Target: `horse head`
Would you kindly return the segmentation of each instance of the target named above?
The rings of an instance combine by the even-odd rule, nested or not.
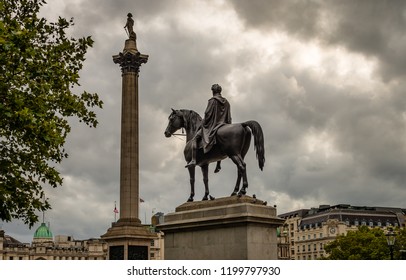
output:
[[[187,136],[193,137],[195,133],[200,126],[202,121],[202,119],[199,114],[192,110],[188,110],[184,109],[178,110],[172,109],[172,113],[168,117],[169,122],[164,134],[167,137],[169,137],[180,128],[185,128]]]
[[[184,127],[184,123],[182,115],[180,110],[175,110],[171,108],[172,109],[172,113],[169,115],[168,119],[169,121],[166,129],[164,133],[166,137],[171,137],[173,133],[174,133],[179,129],[183,127]]]

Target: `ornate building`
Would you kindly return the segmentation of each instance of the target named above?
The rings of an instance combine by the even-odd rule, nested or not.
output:
[[[333,240],[339,235],[344,234],[352,230],[357,230],[359,226],[364,225],[372,228],[377,227],[384,228],[405,226],[405,217],[406,209],[397,208],[381,207],[354,206],[343,204],[332,206],[322,204],[319,208],[303,209],[279,215],[279,217],[285,219],[284,225],[279,228],[279,246],[278,253],[280,259],[305,260],[317,259],[321,257],[325,256],[324,245]]]
[[[75,240],[72,236],[58,235],[53,238],[53,235],[49,227],[43,222],[34,233],[32,244],[27,243],[23,243],[10,236],[5,234],[4,230],[0,230],[0,260],[102,260],[106,259],[107,249],[106,243],[100,239],[93,238],[85,240]]]
[[[62,235],[57,235],[54,237],[49,227],[43,222],[35,232],[33,238],[32,243],[23,243],[6,234],[5,231],[0,229],[0,260],[107,260],[107,244],[104,240],[97,238],[92,238],[84,240],[75,240],[72,236]],[[145,225],[156,237],[151,242],[150,260],[163,260],[163,233],[156,231],[154,226]]]

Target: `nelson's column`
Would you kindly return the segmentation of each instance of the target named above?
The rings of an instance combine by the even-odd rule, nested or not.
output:
[[[122,77],[122,106],[121,131],[120,183],[120,219],[112,225],[102,237],[108,244],[108,259],[115,260],[149,259],[151,241],[155,235],[151,233],[148,229],[142,226],[139,217],[139,149],[138,100],[138,79],[140,66],[148,61],[148,55],[142,54],[137,50],[136,41],[136,34],[133,29],[134,21],[130,12],[125,27],[129,37],[125,42],[125,46],[123,52],[113,56],[113,61],[121,67]]]

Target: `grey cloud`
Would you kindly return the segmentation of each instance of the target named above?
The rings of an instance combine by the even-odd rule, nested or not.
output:
[[[113,219],[113,202],[119,200],[119,157],[121,102],[121,73],[119,67],[112,62],[112,55],[122,51],[126,37],[123,28],[127,12],[133,12],[136,20],[137,44],[141,52],[150,55],[148,64],[142,65],[139,78],[140,134],[140,195],[145,201],[141,206],[141,219],[149,218],[153,209],[167,213],[186,200],[189,193],[189,179],[182,153],[185,142],[175,138],[165,138],[163,134],[171,107],[178,109],[193,109],[202,115],[211,94],[210,88],[213,83],[222,84],[224,96],[230,101],[233,120],[239,122],[254,119],[262,125],[265,136],[266,160],[264,171],[259,170],[252,145],[246,157],[249,183],[248,193],[274,204],[279,195],[284,195],[289,200],[278,207],[278,212],[291,211],[297,200],[307,204],[303,207],[317,206],[308,203],[332,204],[341,203],[392,206],[404,206],[405,132],[405,113],[404,82],[399,80],[381,84],[372,93],[357,83],[356,87],[346,86],[345,80],[339,88],[334,80],[324,80],[311,71],[298,67],[288,50],[292,48],[281,49],[282,59],[280,64],[269,63],[269,70],[246,69],[258,55],[253,45],[244,46],[236,39],[239,50],[217,54],[211,50],[224,45],[223,38],[202,30],[192,30],[181,24],[176,15],[182,9],[188,9],[191,1],[84,1],[76,6],[66,6],[65,14],[75,17],[74,36],[92,35],[95,42],[94,48],[89,50],[80,82],[88,92],[98,92],[105,103],[104,109],[97,112],[100,125],[93,130],[72,120],[73,127],[66,146],[70,156],[59,168],[67,178],[63,187],[48,191],[55,205],[46,215],[55,234],[71,234],[81,238],[98,237],[106,231]],[[343,46],[351,51],[380,59],[380,72],[387,66],[386,73],[391,78],[402,76],[402,58],[397,53],[401,42],[398,12],[390,9],[388,16],[379,28],[373,17],[385,12],[385,8],[361,10],[367,2],[358,1],[359,20],[350,9],[354,2],[332,1],[258,1],[232,1],[221,7],[225,9],[235,8],[241,18],[245,20],[247,33],[252,29],[266,36],[271,29],[287,33],[293,40],[321,40],[326,48]],[[209,181],[212,195],[216,197],[229,196],[234,186],[237,174],[235,166],[230,160],[224,160],[222,172],[214,174],[211,166]],[[316,146],[312,152],[307,150],[303,141],[311,134],[327,136],[337,154],[327,159],[321,146]],[[196,200],[200,199],[204,193],[201,172],[196,170]],[[10,234],[20,237],[21,225],[17,222],[4,226]],[[322,25],[323,16],[337,14],[327,26]],[[237,75],[238,79],[229,79],[232,72],[237,70],[250,75]],[[369,33],[375,43],[371,46],[366,37],[356,35]],[[157,18],[166,24],[163,28],[154,28]],[[399,45],[385,44],[385,39],[397,40]],[[31,229],[23,240],[30,240],[33,233]],[[347,27],[358,26],[358,31]],[[378,27],[377,35],[371,31]],[[395,63],[389,62],[392,54]]]
[[[237,0],[229,2],[245,21],[248,28],[259,28],[265,30],[281,30],[303,39],[310,40],[318,40],[327,45],[342,46],[353,52],[359,53],[378,60],[380,64],[379,74],[385,80],[400,78],[406,74],[404,50],[406,45],[404,33],[404,27],[406,23],[406,3],[402,1],[389,1],[369,0],[353,1],[349,0],[337,1],[268,1],[264,0],[250,1]]]

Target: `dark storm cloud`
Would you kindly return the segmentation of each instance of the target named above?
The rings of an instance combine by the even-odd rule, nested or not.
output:
[[[278,206],[278,213],[325,204],[341,203],[403,207],[405,195],[406,116],[404,92],[405,84],[400,78],[404,73],[401,51],[404,37],[401,28],[403,17],[403,2],[351,1],[253,1],[77,1],[65,6],[62,16],[74,17],[75,25],[71,31],[74,37],[91,35],[96,43],[88,52],[80,80],[82,87],[76,89],[99,93],[105,108],[97,111],[99,126],[91,129],[71,119],[72,131],[68,138],[66,148],[70,156],[59,168],[65,178],[63,187],[48,191],[54,209],[45,214],[55,234],[73,234],[75,238],[97,237],[104,233],[113,219],[114,200],[119,202],[119,177],[121,94],[121,73],[118,65],[113,64],[112,56],[122,51],[127,36],[123,28],[128,11],[134,14],[138,49],[149,56],[148,63],[141,66],[139,79],[140,173],[140,196],[146,201],[140,205],[140,219],[148,221],[152,211],[171,212],[189,196],[189,178],[183,157],[184,139],[163,136],[171,109],[192,109],[202,115],[211,95],[210,86],[218,82],[223,88],[223,94],[230,102],[233,121],[257,120],[264,130],[266,158],[264,171],[260,172],[252,144],[246,158],[249,183],[248,193]],[[229,160],[224,160],[220,174],[215,174],[210,166],[209,182],[212,195],[216,197],[228,196],[234,187],[237,173],[235,165]],[[202,198],[204,192],[201,171],[196,169],[196,201]],[[320,61],[310,66],[303,65],[302,58],[314,59],[306,48],[313,44]],[[375,77],[377,73],[391,81],[383,82]],[[10,228],[19,235],[13,223]],[[25,240],[31,241],[32,231]],[[350,63],[339,66],[342,61]]]
[[[276,1],[260,0],[254,1],[234,0],[229,2],[245,21],[248,28],[260,28],[266,30],[282,30],[300,38],[310,40],[319,40],[327,45],[342,46],[353,52],[359,53],[377,59],[380,64],[379,74],[386,80],[390,80],[394,78],[402,78],[406,73],[406,59],[404,55],[404,50],[406,46],[406,40],[404,28],[406,24],[406,1],[395,1],[364,0],[356,1],[349,0],[337,1]]]
[[[267,166],[263,181],[269,183],[269,189],[281,193],[287,193],[293,199],[304,199],[310,201],[315,198],[321,203],[340,203],[380,205],[386,201],[395,200],[402,206],[402,198],[389,198],[393,193],[405,191],[405,138],[406,132],[405,127],[404,106],[398,104],[405,104],[399,93],[402,85],[384,85],[372,89],[364,88],[361,83],[355,87],[342,87],[313,74],[312,71],[299,71],[291,61],[285,61],[282,69],[277,67],[256,76],[247,84],[241,82],[240,91],[250,93],[250,107],[244,103],[236,104],[233,109],[245,118],[252,114],[255,107],[255,118],[260,119],[264,127],[267,155]],[[320,138],[313,151],[307,151],[304,141],[310,134]],[[331,145],[333,150],[329,158],[323,150],[325,145]],[[249,166],[254,166],[252,161],[248,158]]]
[[[373,191],[377,193],[385,192],[386,188],[376,187],[375,177],[382,185],[387,184],[394,188],[404,189],[405,175],[405,136],[404,100],[402,86],[388,83],[384,90],[376,88],[374,92],[365,92],[360,88],[354,93],[350,87],[339,91],[334,87],[312,78],[308,74],[295,71],[294,77],[304,90],[304,94],[295,96],[292,100],[284,95],[271,94],[268,100],[270,104],[280,101],[280,96],[285,99],[275,107],[280,107],[283,114],[293,122],[289,127],[290,132],[281,135],[291,135],[294,143],[294,139],[301,139],[308,129],[312,128],[321,132],[326,131],[330,134],[341,153],[350,155],[351,158],[342,163],[353,167],[358,172],[353,175],[354,180],[343,179],[348,175],[344,172],[335,172],[329,175],[328,183],[324,181],[323,185],[336,186],[338,181],[362,192]],[[404,34],[405,18],[405,1],[239,1],[229,2],[244,20],[248,29],[260,28],[265,33],[271,31],[284,31],[297,38],[309,41],[316,40],[328,47],[344,47],[352,52],[376,59],[380,76],[386,81],[404,77],[406,61],[403,52],[406,43]],[[293,189],[292,194],[296,193],[305,194],[308,190],[303,185],[309,182],[319,186],[319,180],[313,180],[305,174],[299,174],[298,162],[292,162],[292,169],[286,161],[285,184],[294,173],[301,179]],[[325,173],[318,172],[317,178],[323,178]],[[275,93],[275,87],[265,91]],[[295,149],[294,154],[300,154],[300,150]],[[371,178],[364,181],[360,178]],[[370,98],[373,94],[377,98]],[[267,99],[260,99],[265,103]],[[342,169],[347,170],[343,164]]]
[[[182,154],[184,142],[175,138],[166,139],[163,134],[172,107],[177,109],[184,108],[192,109],[202,114],[207,102],[211,95],[211,84],[224,81],[224,77],[230,70],[232,58],[228,54],[217,58],[208,52],[211,48],[222,44],[222,38],[217,36],[207,36],[197,37],[196,33],[207,33],[207,30],[196,31],[181,23],[175,15],[180,8],[177,2],[172,2],[171,8],[166,8],[165,4],[143,7],[142,3],[136,4],[135,17],[135,28],[138,37],[137,44],[140,51],[149,55],[149,62],[141,67],[140,78],[140,186],[140,195],[146,202],[141,205],[141,213],[148,212],[148,218],[152,208],[161,207],[157,211],[167,212],[186,200],[189,190],[189,181]],[[65,161],[63,167],[64,174],[71,176],[90,186],[74,186],[75,190],[79,190],[91,200],[93,192],[110,194],[110,202],[105,194],[99,201],[109,210],[115,197],[114,192],[118,189],[119,176],[119,152],[121,84],[119,67],[111,62],[111,56],[122,50],[126,35],[122,27],[125,22],[126,12],[133,7],[125,5],[111,9],[111,2],[102,2],[88,16],[86,4],[79,6],[71,6],[66,9],[66,13],[75,15],[76,26],[86,26],[95,41],[95,47],[89,51],[86,66],[81,77],[82,83],[88,85],[86,89],[97,91],[105,102],[104,109],[98,112],[100,126],[94,130],[75,125],[75,134],[70,137],[71,151],[69,160]],[[230,186],[215,195],[220,196],[231,193],[235,170],[232,168]],[[202,182],[198,172],[196,192],[198,197],[203,196]],[[109,21],[103,22],[101,16],[97,18],[98,14],[109,14]],[[164,22],[163,28],[153,28],[157,21]],[[76,182],[68,182],[64,187],[71,188]],[[73,32],[82,35],[87,34],[81,29]],[[79,214],[72,219],[87,219]],[[94,226],[101,223],[99,219],[93,222]],[[142,19],[144,9],[149,14]],[[227,176],[227,165],[222,176]],[[182,190],[180,195],[173,188]],[[159,6],[164,10],[155,9]]]
[[[318,32],[320,28],[317,21],[320,15],[321,4],[316,1],[304,1],[296,0],[292,1],[264,0],[249,1],[239,0],[232,0],[228,2],[234,7],[236,11],[245,21],[248,27],[270,29],[280,29],[288,31],[298,36],[311,37]]]

